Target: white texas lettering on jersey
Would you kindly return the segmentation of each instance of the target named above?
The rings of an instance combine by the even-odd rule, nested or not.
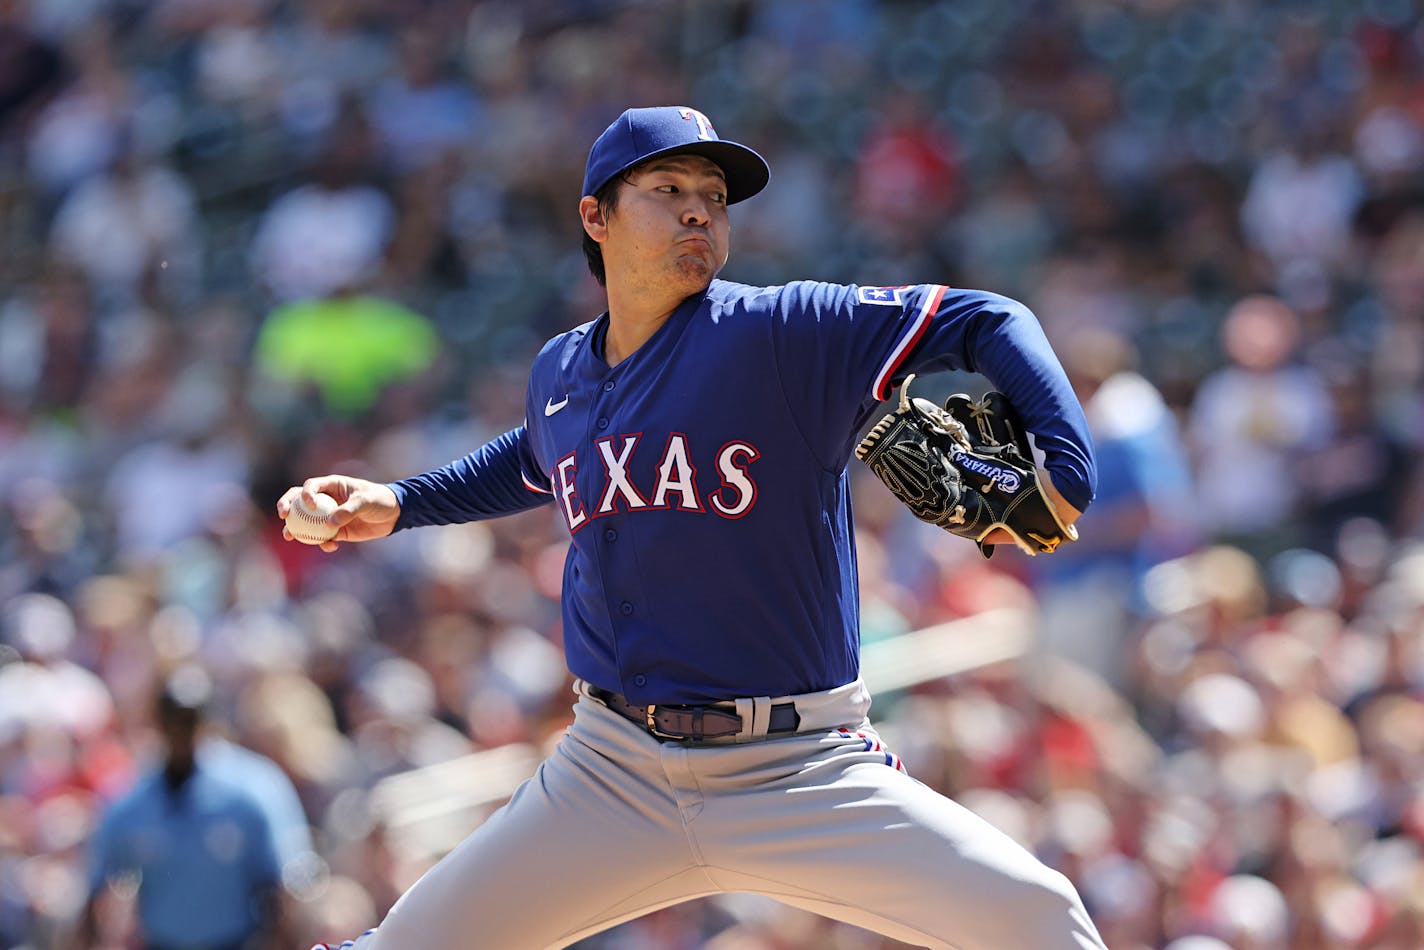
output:
[[[608,478],[608,482],[594,516],[607,514],[617,510],[617,497],[621,496],[626,501],[629,511],[648,507],[648,503],[638,492],[628,479],[627,468],[628,462],[641,435],[621,436],[623,449],[614,457],[611,438],[600,439],[595,443],[602,458]]]
[[[654,492],[653,507],[668,508],[667,497],[668,493],[677,493],[681,499],[677,506],[680,510],[704,511],[697,495],[695,476],[696,470],[689,460],[685,433],[671,433],[658,468],[658,481]]]
[[[671,433],[656,467],[656,479],[651,498],[636,486],[632,473],[632,463],[643,435],[637,432],[598,439],[593,443],[607,478],[599,490],[599,502],[592,512],[585,511],[577,491],[578,453],[570,453],[557,461],[550,479],[571,534],[593,519],[621,512],[674,511],[705,514],[709,508],[724,519],[736,520],[754,509],[759,490],[749,471],[762,454],[749,442],[736,439],[725,444],[714,457],[719,484],[704,497],[699,493],[691,446],[685,433]]]
[[[747,477],[747,467],[759,458],[759,454],[753,446],[744,442],[732,442],[722,448],[717,457],[717,465],[724,485],[709,496],[709,503],[718,513],[727,518],[739,518],[751,508],[756,499],[756,485]],[[734,495],[736,500],[724,501],[723,495]],[[741,465],[736,462],[739,455],[745,457]]]
[[[588,519],[576,496],[574,478],[577,472],[577,457],[572,453],[556,462],[557,481],[559,488],[558,494],[570,531],[576,531]]]

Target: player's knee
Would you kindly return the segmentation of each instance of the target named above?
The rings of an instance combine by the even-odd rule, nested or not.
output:
[[[1036,876],[1023,882],[1022,892],[1015,896],[1015,914],[1025,930],[1026,946],[1048,949],[1056,947],[1073,948],[1101,947],[1101,942],[1089,918],[1082,900],[1075,887],[1062,873],[1044,866]]]
[[[942,928],[936,935],[944,939],[945,945],[971,950],[1030,950],[1106,950],[1092,923],[1076,890],[1064,875],[1045,866],[1025,861],[1009,872],[996,876],[992,889],[985,888],[971,905],[955,902],[946,902]]]

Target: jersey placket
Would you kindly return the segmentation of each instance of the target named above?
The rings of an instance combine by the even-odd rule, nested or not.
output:
[[[616,369],[608,372],[595,386],[590,403],[587,443],[593,450],[584,482],[590,518],[594,520],[588,529],[594,533],[593,545],[598,557],[610,627],[614,631],[613,644],[620,680],[625,674],[621,645],[627,640],[626,628],[638,613],[637,595],[628,588],[637,576],[626,516],[626,498],[621,508],[619,496],[610,483],[617,477],[616,467],[603,457],[600,442],[610,445],[615,463],[619,452],[618,425],[618,391],[620,376],[627,375]],[[636,673],[632,679],[632,686],[641,687],[647,683],[644,673]],[[610,494],[608,511],[603,513],[604,493]],[[626,692],[626,684],[618,686]]]

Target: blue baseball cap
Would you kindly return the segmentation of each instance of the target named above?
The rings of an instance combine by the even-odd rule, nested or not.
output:
[[[757,152],[741,144],[720,138],[709,119],[698,110],[679,106],[628,109],[597,138],[589,153],[583,186],[583,195],[592,195],[614,178],[638,163],[659,156],[676,153],[687,153],[705,156],[721,168],[727,183],[727,203],[732,204],[755,195],[769,182],[769,165]]]

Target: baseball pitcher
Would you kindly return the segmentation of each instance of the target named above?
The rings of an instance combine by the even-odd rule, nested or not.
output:
[[[916,514],[982,546],[1011,542],[1039,554],[1075,537],[1074,522],[1093,497],[1095,469],[1085,418],[1034,316],[1020,303],[989,293],[929,284],[887,287],[799,282],[764,288],[716,280],[730,249],[729,206],[757,194],[769,181],[769,166],[754,150],[721,137],[708,117],[689,107],[626,110],[591,146],[579,206],[589,267],[607,290],[608,312],[547,342],[530,369],[523,424],[442,468],[387,485],[335,474],[307,479],[276,502],[279,514],[323,491],[338,501],[326,550],[412,528],[490,518],[552,503],[572,536],[562,586],[563,644],[576,683],[575,720],[553,753],[510,801],[406,892],[378,928],[353,941],[358,950],[557,948],[657,908],[715,893],[754,892],[921,946],[962,950],[1104,950],[1074,886],[1003,833],[910,776],[867,718],[872,700],[859,676],[858,592],[848,467],[858,454]],[[881,403],[913,373],[952,369],[982,373],[999,391],[980,403],[957,396],[945,408],[903,393],[885,418]],[[1046,461],[1040,472],[1026,443],[1031,432]]]

